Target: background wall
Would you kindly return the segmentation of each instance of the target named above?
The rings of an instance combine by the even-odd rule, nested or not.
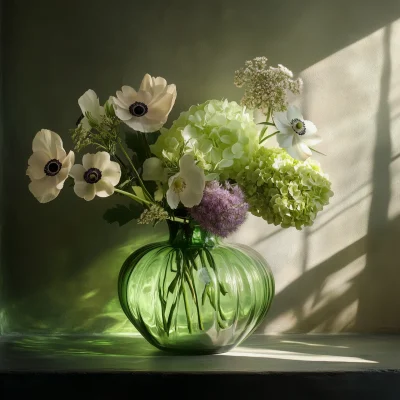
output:
[[[6,302],[0,305],[0,332],[124,332],[133,331],[119,307],[116,295],[116,282],[120,265],[133,248],[165,235],[165,227],[154,230],[131,224],[122,228],[106,224],[101,217],[105,209],[116,201],[111,198],[84,202],[67,189],[53,202],[42,206],[29,194],[25,172],[33,136],[41,128],[49,128],[63,135],[66,149],[71,148],[68,132],[80,114],[76,100],[88,88],[94,89],[103,101],[123,84],[137,86],[145,72],[163,76],[178,86],[178,98],[170,121],[192,104],[215,98],[240,99],[242,92],[233,85],[233,73],[248,59],[262,55],[268,56],[272,64],[282,63],[304,78],[305,92],[300,103],[307,118],[315,122],[324,138],[320,148],[329,157],[317,157],[332,180],[335,196],[313,227],[300,232],[272,227],[252,217],[232,239],[253,246],[269,260],[276,278],[278,296],[260,332],[334,332],[341,331],[400,332],[399,259],[400,204],[399,200],[400,154],[400,80],[399,76],[400,4],[397,0],[302,0],[203,0],[91,1],[10,0],[5,2],[4,22],[5,42],[4,85],[5,121],[3,165],[5,178],[5,224],[2,237],[4,286],[1,293]]]

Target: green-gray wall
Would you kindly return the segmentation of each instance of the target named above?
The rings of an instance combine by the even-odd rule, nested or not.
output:
[[[46,205],[39,204],[28,191],[25,173],[33,136],[41,128],[51,129],[62,135],[67,150],[73,148],[68,134],[80,113],[77,104],[78,97],[89,88],[95,89],[103,102],[124,84],[136,87],[146,72],[164,77],[178,87],[178,98],[169,122],[191,105],[211,98],[239,100],[242,92],[232,84],[234,71],[248,59],[261,55],[267,56],[273,64],[282,63],[298,73],[306,70],[400,18],[399,1],[349,0],[326,1],[322,0],[214,0],[192,1],[187,0],[105,1],[6,0],[3,19],[4,63],[4,98],[5,126],[3,139],[4,147],[1,160],[5,178],[1,198],[5,203],[1,235],[3,284],[1,288],[0,319],[0,333],[57,332],[119,332],[132,330],[119,308],[116,293],[116,281],[120,265],[134,247],[166,234],[165,226],[156,230],[131,224],[122,228],[106,224],[102,219],[103,211],[117,201],[111,198],[95,200],[87,203],[75,196],[71,188],[67,187],[56,200]],[[279,318],[298,304],[297,293],[323,285],[324,279],[331,271],[330,264],[321,269],[307,284],[296,289],[296,279],[285,275],[285,258],[272,255],[275,245],[268,248],[268,242],[263,242],[263,248],[257,248],[267,256],[271,252],[271,262],[281,290],[292,285],[292,293],[282,301],[278,300],[272,311],[273,318]],[[314,321],[303,320],[301,312],[296,323],[283,330],[307,332],[316,328]],[[337,65],[323,79],[328,80],[345,72],[343,65]],[[324,165],[331,175],[341,166],[343,159]],[[257,223],[252,229],[261,236],[266,228],[266,223]],[[305,106],[319,101],[309,92]],[[381,322],[368,326],[369,331],[381,330]],[[352,324],[348,330],[365,328]],[[389,330],[400,330],[400,322]],[[282,240],[279,245],[286,246],[291,242]],[[335,97],[332,108],[341,101]],[[336,329],[326,324],[325,331]],[[335,187],[336,193],[347,188]],[[327,240],[323,246],[332,246]],[[271,330],[281,329],[276,325]]]

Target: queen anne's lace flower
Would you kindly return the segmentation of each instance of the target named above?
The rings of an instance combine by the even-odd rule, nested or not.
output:
[[[282,65],[279,64],[277,68],[267,66],[267,57],[258,57],[245,63],[245,67],[235,72],[234,84],[238,87],[245,87],[245,92],[242,100],[242,104],[250,108],[257,109],[277,111],[285,111],[288,103],[287,98],[288,91],[294,94],[299,94],[301,90],[303,82],[300,78],[293,80],[293,75],[291,71]]]
[[[182,113],[169,130],[163,130],[156,143],[150,147],[153,154],[167,162],[176,164],[182,154],[191,153],[208,175],[207,180],[232,177],[246,166],[253,153],[258,147],[258,131],[257,126],[254,122],[252,112],[234,102],[211,100],[197,106],[193,106],[187,111]]]
[[[312,225],[319,211],[329,203],[329,199],[333,194],[328,176],[323,173],[318,163],[310,159],[305,162],[295,160],[282,149],[274,149],[260,148],[253,158],[248,167],[238,175],[237,179],[245,193],[246,199],[250,206],[249,211],[256,216],[261,217],[270,223],[284,227],[295,227],[299,230],[303,227]]]
[[[152,204],[150,208],[143,211],[138,220],[138,224],[147,224],[164,221],[168,218],[168,213],[160,206],[156,204]]]
[[[33,140],[32,147],[33,153],[28,162],[27,174],[31,180],[28,188],[38,201],[42,203],[46,203],[56,198],[63,187],[66,180],[75,160],[74,152],[70,151],[67,155],[63,147],[63,143],[59,135],[47,129],[43,129],[38,132]]]

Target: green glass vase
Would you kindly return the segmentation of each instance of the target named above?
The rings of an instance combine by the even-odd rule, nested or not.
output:
[[[247,246],[226,243],[197,226],[169,221],[170,236],[168,241],[149,244],[137,250],[127,258],[122,267],[119,278],[119,297],[122,308],[131,322],[148,342],[160,349],[183,354],[209,354],[226,352],[236,346],[253,332],[261,322],[269,309],[274,295],[274,281],[272,273],[263,257]]]

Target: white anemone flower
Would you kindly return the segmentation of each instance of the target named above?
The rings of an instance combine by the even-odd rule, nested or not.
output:
[[[279,131],[277,134],[277,140],[280,146],[285,149],[293,158],[304,161],[312,155],[312,152],[309,146],[313,146],[321,142],[322,138],[318,135],[316,126],[310,121],[304,119],[300,111],[296,106],[290,105],[286,112],[275,112],[273,116],[275,125]]]
[[[88,201],[92,200],[96,195],[100,197],[108,197],[114,193],[114,187],[119,183],[121,175],[120,165],[116,162],[110,161],[110,154],[106,152],[99,152],[95,154],[85,154],[82,159],[83,165],[79,164],[75,164],[69,174],[74,178],[75,182],[74,190],[77,196],[83,198]]]
[[[167,202],[172,209],[176,209],[181,201],[185,207],[191,208],[201,203],[205,186],[205,175],[203,170],[195,164],[193,156],[185,153],[179,161],[180,171],[176,174],[169,178],[168,182],[169,188],[166,194]]]
[[[70,151],[67,155],[64,149],[62,140],[58,134],[46,129],[42,129],[35,135],[32,145],[33,154],[28,161],[27,175],[31,178],[31,182],[28,187],[31,192],[40,203],[46,203],[55,199],[63,187],[66,180],[75,160],[74,152]]]
[[[140,88],[138,92],[129,86],[123,86],[121,91],[116,92],[117,97],[113,97],[115,113],[117,117],[134,130],[145,133],[158,131],[166,122],[169,114],[175,102],[177,94],[175,84],[167,85],[167,81],[161,77],[154,78],[147,74],[143,78]]]
[[[100,105],[99,99],[96,93],[92,89],[88,89],[78,100],[78,103],[82,112],[83,116],[80,123],[85,130],[90,130],[91,128],[87,116],[86,118],[86,113],[90,113],[91,117],[97,122],[100,122],[105,113],[104,107]]]

